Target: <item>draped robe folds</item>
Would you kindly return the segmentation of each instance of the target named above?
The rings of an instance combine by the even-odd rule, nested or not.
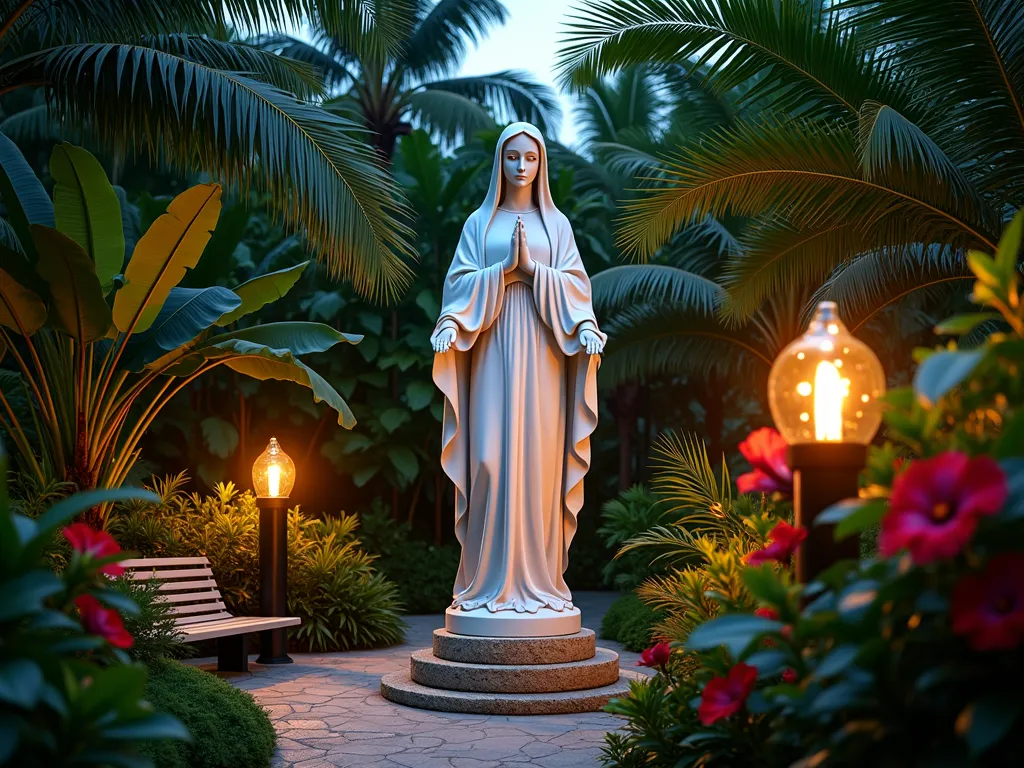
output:
[[[501,260],[506,253],[488,252],[486,234],[495,210],[484,207],[472,214],[466,223],[444,286],[441,313],[434,335],[449,327],[458,331],[451,350],[435,355],[433,379],[445,397],[441,465],[456,488],[455,532],[463,553],[454,589],[453,607],[536,613],[543,606],[559,612],[573,607],[563,576],[583,499],[583,481],[590,464],[590,437],[597,425],[597,370],[600,358],[585,353],[578,336],[581,329],[590,329],[603,340],[592,310],[591,288],[568,221],[554,206],[540,210],[550,247],[549,265],[537,261],[531,285],[504,275]],[[543,234],[530,232],[531,242]]]

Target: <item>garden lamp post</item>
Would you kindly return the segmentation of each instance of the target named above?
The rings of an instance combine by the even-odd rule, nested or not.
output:
[[[260,570],[260,598],[261,614],[266,617],[287,615],[287,512],[290,493],[295,483],[295,464],[281,448],[276,438],[272,436],[268,447],[256,460],[253,466],[252,477],[260,519],[259,540]],[[282,628],[261,632],[261,651],[257,664],[280,664],[293,662],[287,653],[287,630]]]
[[[775,424],[789,445],[788,457],[793,476],[795,524],[806,528],[809,536],[796,553],[796,575],[803,584],[811,580],[837,560],[860,555],[856,537],[836,543],[832,526],[814,526],[816,516],[830,505],[858,494],[858,475],[866,463],[867,449],[881,422],[880,398],[885,392],[885,374],[878,359],[869,347],[853,337],[841,322],[835,302],[820,302],[806,333],[784,348],[774,363],[768,380],[768,398]]]

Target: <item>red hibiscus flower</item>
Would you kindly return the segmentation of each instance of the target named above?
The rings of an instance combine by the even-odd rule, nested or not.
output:
[[[645,650],[641,653],[641,659],[637,663],[638,666],[652,667],[663,667],[669,660],[671,653],[671,645],[667,642],[660,642],[655,645]]]
[[[133,643],[133,637],[125,628],[121,618],[116,610],[103,607],[93,595],[83,594],[75,599],[74,603],[81,615],[81,622],[86,632],[100,636],[115,647],[125,649],[130,647]]]
[[[786,460],[787,443],[778,431],[772,428],[762,428],[753,432],[737,447],[752,467],[752,471],[737,477],[737,487],[740,493],[768,493],[779,492],[788,495],[792,495],[792,472]]]
[[[754,615],[771,620],[776,620],[780,617],[778,611],[770,607],[760,607],[754,610]]]
[[[951,604],[952,627],[955,634],[966,635],[971,647],[979,651],[1015,649],[1024,639],[1024,554],[1002,554],[992,558],[982,573],[964,576],[954,588]]]
[[[784,565],[788,565],[796,549],[807,538],[807,531],[802,528],[793,527],[784,521],[779,521],[769,534],[770,544],[760,550],[754,551],[746,556],[746,564],[753,566],[758,566],[767,562],[775,561]]]
[[[90,557],[98,559],[107,557],[120,553],[122,550],[110,534],[104,531],[96,531],[87,524],[79,522],[63,528],[63,535],[74,550]],[[99,568],[99,572],[111,576],[121,576],[124,572],[124,568],[116,563],[109,563]]]
[[[698,712],[702,725],[709,726],[721,719],[727,718],[742,709],[748,697],[754,688],[757,676],[757,669],[744,663],[739,663],[730,670],[727,677],[715,677],[704,686]]]
[[[966,546],[975,531],[979,517],[997,514],[1003,506],[1008,493],[1005,473],[991,457],[981,456],[972,459],[960,452],[945,452],[933,458],[912,462],[895,480],[887,513],[882,522],[879,546],[882,555],[888,557],[904,549],[908,549],[915,564],[920,565],[955,556]]]
[[[782,673],[782,680],[784,683],[792,685],[798,681],[798,674],[795,669],[791,668],[785,668]]]

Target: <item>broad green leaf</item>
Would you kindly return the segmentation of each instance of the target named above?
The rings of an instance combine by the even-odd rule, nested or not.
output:
[[[860,652],[860,647],[855,644],[843,644],[830,651],[815,670],[815,675],[820,678],[832,677],[844,671],[854,660]]]
[[[15,144],[4,134],[0,132],[0,196],[7,210],[7,217],[31,263],[35,262],[36,257],[30,229],[31,223],[54,227],[54,213],[53,206],[42,184]]]
[[[1002,693],[991,693],[973,702],[958,716],[955,726],[957,734],[966,740],[971,756],[976,758],[996,744],[1005,737],[1020,715],[1021,707],[1019,699],[1012,694]]]
[[[142,333],[151,327],[171,290],[181,281],[187,269],[197,264],[216,224],[221,206],[221,187],[216,184],[200,184],[178,195],[138,242],[124,275],[126,283],[114,296],[113,319],[118,329],[125,333]]]
[[[433,399],[436,389],[433,383],[428,381],[418,380],[409,383],[406,389],[407,402],[410,408],[415,411],[421,410],[429,405]]]
[[[998,274],[1005,286],[1009,288],[1009,283],[1016,278],[1017,263],[1021,252],[1021,247],[1024,240],[1024,210],[1019,210],[1001,236],[995,258],[995,263]]]
[[[12,619],[34,614],[43,610],[45,599],[65,589],[62,581],[51,571],[44,569],[30,571],[3,583],[4,598],[0,603],[0,621],[6,622]]]
[[[202,420],[200,424],[204,440],[211,453],[221,458],[227,458],[233,454],[239,443],[239,432],[231,422],[218,417],[212,416]]]
[[[0,269],[0,324],[27,336],[31,336],[45,324],[47,315],[46,306],[41,298],[34,292],[22,285],[3,269]]]
[[[111,313],[95,270],[95,264],[77,242],[55,229],[33,223],[30,228],[38,256],[37,271],[49,286],[50,296],[48,319],[54,329],[82,343],[91,343],[105,337],[111,326]]]
[[[115,740],[142,741],[170,739],[185,741],[191,741],[192,737],[189,731],[180,721],[168,714],[160,712],[156,712],[144,718],[121,724],[106,727],[100,732],[103,738]]]
[[[126,346],[126,367],[130,370],[138,370],[177,350],[214,325],[223,313],[239,306],[241,300],[234,292],[226,288],[216,286],[200,289],[175,287],[170,291],[151,328],[143,333],[133,335]]]
[[[275,349],[289,351],[296,356],[327,351],[338,343],[358,344],[362,340],[362,336],[340,332],[325,324],[300,321],[286,321],[275,323],[269,323],[226,333],[211,337],[203,343],[203,346],[219,344],[226,341],[238,340],[269,347]]]
[[[882,499],[871,499],[837,523],[834,533],[835,540],[839,541],[866,530],[880,523],[888,509],[887,502]]]
[[[44,681],[42,673],[38,665],[31,660],[17,658],[4,662],[0,662],[0,701],[25,709],[35,706],[38,699]]]
[[[688,650],[701,651],[724,647],[728,650],[734,659],[739,659],[743,651],[757,638],[768,633],[780,631],[783,626],[781,622],[750,614],[727,614],[700,625],[692,631],[685,645]]]
[[[64,142],[54,147],[50,160],[50,172],[54,179],[53,201],[56,228],[79,244],[94,262],[96,272],[105,296],[113,289],[115,276],[121,272],[125,254],[125,242],[121,210],[119,200],[102,167],[92,154],[79,147]]]
[[[998,268],[994,259],[990,256],[979,251],[969,251],[968,256],[968,264],[971,270],[978,279],[980,283],[989,288],[997,288],[1001,286],[1001,281]]]
[[[935,404],[947,393],[962,383],[985,357],[987,349],[981,347],[973,350],[943,351],[931,355],[918,367],[913,384],[915,392],[928,404]]]
[[[749,567],[744,569],[740,575],[747,588],[754,597],[776,608],[780,607],[786,603],[787,590],[785,585],[779,580],[771,566],[767,565],[760,567]]]
[[[338,413],[338,424],[349,429],[356,424],[354,415],[345,401],[326,380],[299,360],[287,349],[274,348],[240,338],[228,338],[214,344],[198,348],[184,357],[179,364],[181,371],[195,370],[205,362],[220,360],[231,369],[258,380],[274,379],[299,383],[312,391],[315,402],[325,402]],[[176,374],[180,370],[177,366],[168,373]]]
[[[982,312],[957,315],[938,324],[934,329],[935,333],[939,335],[961,335],[968,334],[982,324],[991,320],[1000,320],[1002,315],[992,312]]]
[[[380,413],[378,419],[387,432],[392,433],[410,419],[410,414],[405,408],[389,408]]]
[[[238,286],[234,290],[242,302],[238,307],[220,318],[216,325],[225,326],[254,311],[285,296],[297,281],[309,262],[308,261],[297,265],[253,278]]]
[[[419,471],[419,464],[415,453],[409,448],[405,446],[395,446],[388,449],[388,456],[392,464],[407,482],[414,481]]]

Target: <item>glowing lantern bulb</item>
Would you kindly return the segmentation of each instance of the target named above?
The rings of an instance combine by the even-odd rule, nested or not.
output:
[[[294,485],[295,479],[295,466],[293,461],[281,448],[276,438],[272,437],[266,450],[258,457],[253,466],[253,486],[259,498],[284,498],[289,496]]]
[[[881,405],[878,399],[885,393],[885,376],[880,363],[870,348],[851,335],[840,319],[834,302],[822,302],[818,306],[806,333],[787,346],[778,356],[772,368],[768,383],[769,403],[776,426],[789,444],[828,442],[869,443],[881,422]]]

